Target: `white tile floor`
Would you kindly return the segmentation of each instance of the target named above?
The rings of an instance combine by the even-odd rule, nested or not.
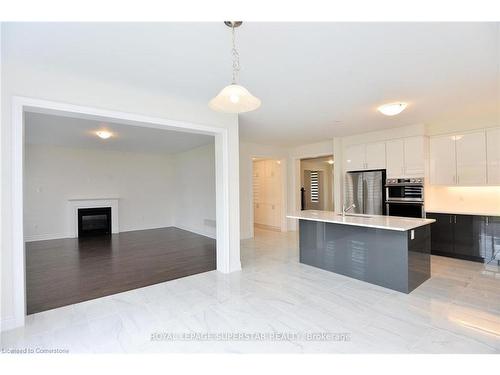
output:
[[[29,316],[25,328],[2,333],[2,348],[26,348],[67,349],[71,352],[262,352],[417,353],[500,353],[500,267],[440,257],[432,257],[432,278],[409,295],[403,294],[298,263],[297,234],[256,230],[256,239],[242,241],[242,257],[243,271],[227,275],[209,272]],[[151,340],[152,333],[256,333],[261,340],[245,341],[185,341]],[[263,336],[273,332],[290,334],[331,332],[348,334],[349,341],[263,340]]]

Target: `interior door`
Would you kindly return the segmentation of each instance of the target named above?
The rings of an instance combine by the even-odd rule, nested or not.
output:
[[[345,182],[344,199],[344,203],[346,207],[353,204],[357,206],[349,212],[356,213],[363,213],[364,207],[363,184],[363,172],[351,172],[345,174]]]

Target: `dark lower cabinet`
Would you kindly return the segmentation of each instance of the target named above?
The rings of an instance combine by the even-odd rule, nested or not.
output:
[[[426,216],[437,221],[431,225],[431,254],[441,255],[481,262],[489,262],[496,256],[500,258],[500,217],[490,216],[462,215],[435,213],[428,213]]]
[[[491,260],[500,263],[500,216],[490,216],[486,217],[486,221],[484,239],[486,252],[492,255]]]
[[[437,221],[431,225],[431,254],[453,254],[454,242],[454,237],[452,221],[453,215],[437,213],[427,213],[427,218],[435,219]]]

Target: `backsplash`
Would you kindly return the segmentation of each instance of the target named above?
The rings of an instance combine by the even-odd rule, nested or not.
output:
[[[449,186],[451,187],[441,186],[432,186],[426,185],[425,206],[427,212],[441,212],[439,211],[451,212],[477,214],[496,215],[500,216],[500,186],[463,187]]]

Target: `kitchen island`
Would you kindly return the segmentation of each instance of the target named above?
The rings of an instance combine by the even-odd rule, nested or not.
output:
[[[371,283],[405,293],[409,293],[425,281],[430,278],[430,224],[436,220],[374,215],[340,214],[328,211],[306,210],[286,217],[290,218],[299,219],[300,262],[309,265]]]

